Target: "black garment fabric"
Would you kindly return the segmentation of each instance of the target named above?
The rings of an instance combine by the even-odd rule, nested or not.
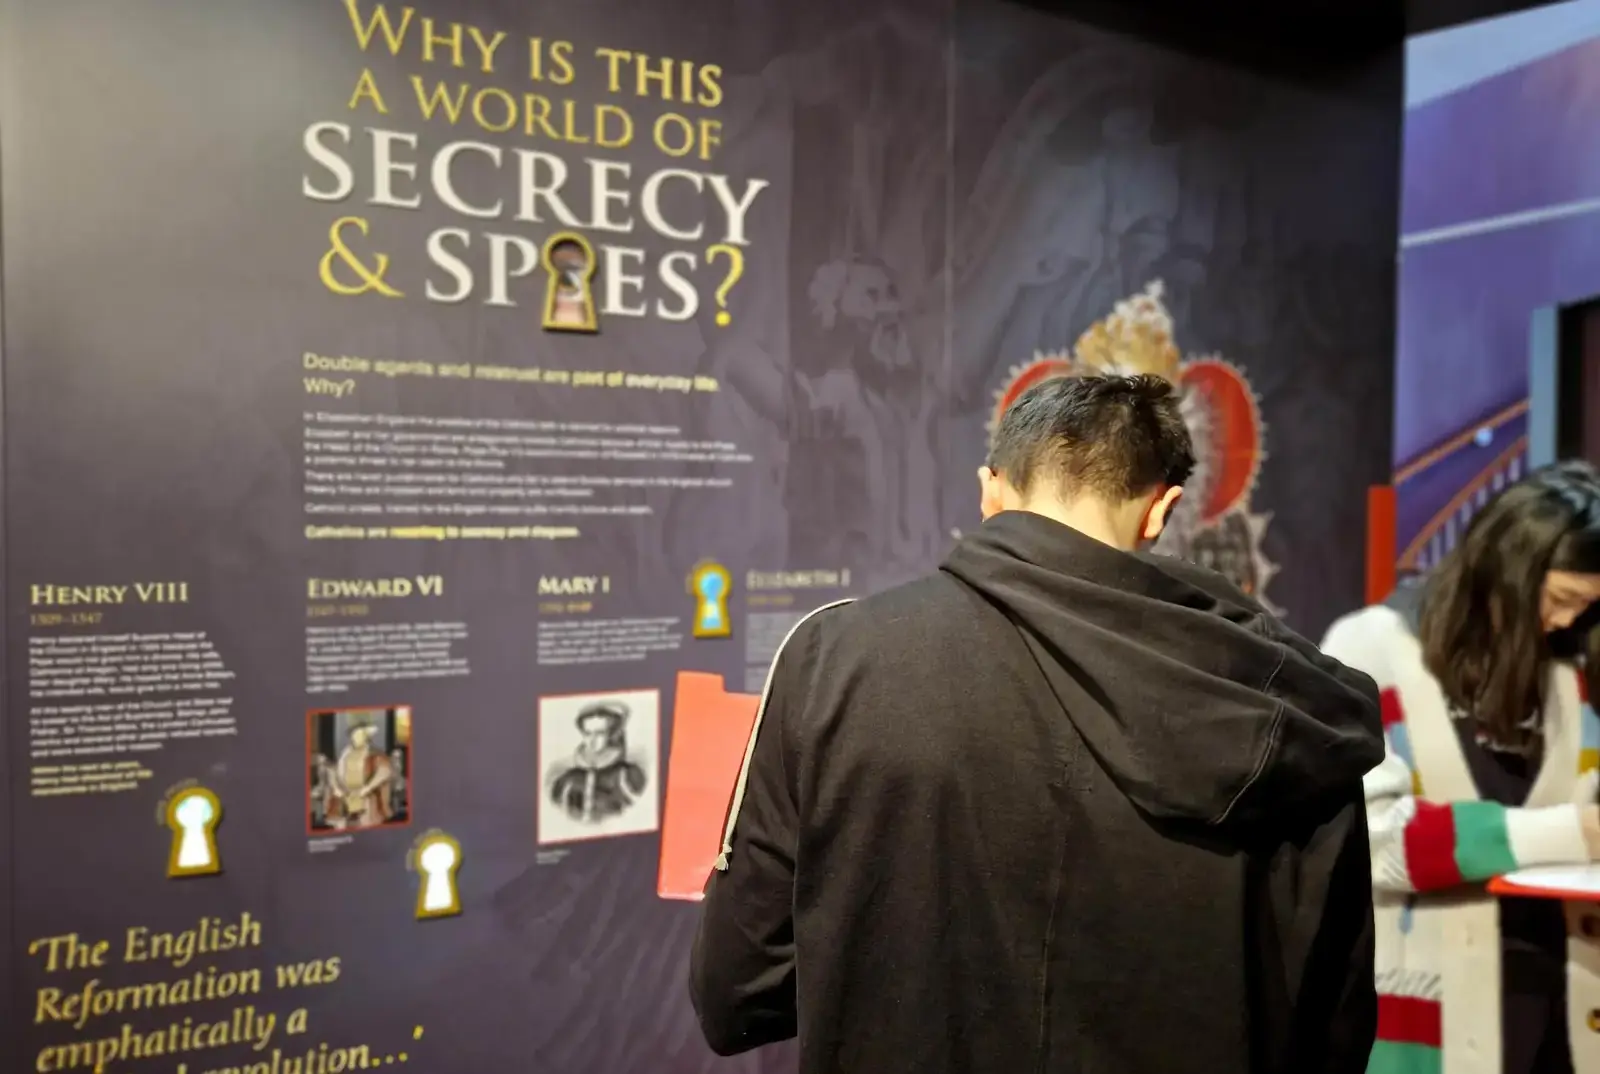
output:
[[[1121,552],[1041,516],[1008,511],[965,537],[936,575],[814,616],[798,629],[777,661],[726,868],[710,879],[690,965],[690,993],[708,1043],[725,1056],[799,1035],[801,1074],[1363,1074],[1376,1028],[1370,862],[1360,778],[1384,757],[1377,691],[1371,679],[1323,655],[1217,574],[1170,558]]]

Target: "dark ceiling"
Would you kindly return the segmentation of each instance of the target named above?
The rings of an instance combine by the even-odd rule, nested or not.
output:
[[[1406,36],[1537,6],[1528,0],[1201,0],[1022,0],[1032,6],[1133,36],[1162,41],[1174,47],[1287,71],[1327,69],[1395,48]]]
[[[1517,2],[1513,0],[1411,0],[1406,4],[1408,33],[1423,33],[1461,23],[1495,16],[1542,5],[1532,0]]]

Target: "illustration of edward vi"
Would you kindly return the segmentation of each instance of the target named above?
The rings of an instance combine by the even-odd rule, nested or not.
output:
[[[308,827],[311,832],[356,831],[408,824],[411,820],[413,792],[411,773],[413,762],[410,706],[388,708],[315,710],[307,714]]]

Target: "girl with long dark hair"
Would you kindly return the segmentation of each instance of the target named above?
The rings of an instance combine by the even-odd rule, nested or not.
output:
[[[1490,896],[1484,882],[1519,868],[1600,862],[1600,823],[1595,776],[1600,725],[1590,704],[1600,663],[1600,473],[1574,461],[1544,469],[1503,491],[1475,515],[1459,545],[1428,576],[1407,582],[1386,602],[1335,622],[1323,645],[1328,653],[1372,675],[1383,692],[1388,756],[1365,780],[1375,888],[1379,1028],[1368,1074],[1570,1074],[1600,1070],[1600,904]]]

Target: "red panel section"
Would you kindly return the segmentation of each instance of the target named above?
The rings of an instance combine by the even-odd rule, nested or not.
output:
[[[1456,836],[1453,815],[1450,807],[1418,800],[1416,814],[1404,831],[1404,847],[1407,869],[1413,886],[1419,891],[1439,890],[1461,885],[1462,879],[1455,856]]]
[[[727,813],[759,705],[760,696],[726,692],[722,676],[711,673],[680,671],[677,677],[658,866],[658,895],[665,899],[699,900],[704,889],[720,851]]]
[[[1398,691],[1393,688],[1382,690],[1380,696],[1382,725],[1386,730],[1393,725],[1403,722],[1404,714]]]
[[[1377,1040],[1421,1045],[1439,1048],[1442,1044],[1442,1029],[1441,1006],[1437,1001],[1408,997],[1379,994],[1378,1002]]]
[[[1396,494],[1393,485],[1369,487],[1366,579],[1366,599],[1368,604],[1380,604],[1395,588],[1397,577],[1397,521]]]

